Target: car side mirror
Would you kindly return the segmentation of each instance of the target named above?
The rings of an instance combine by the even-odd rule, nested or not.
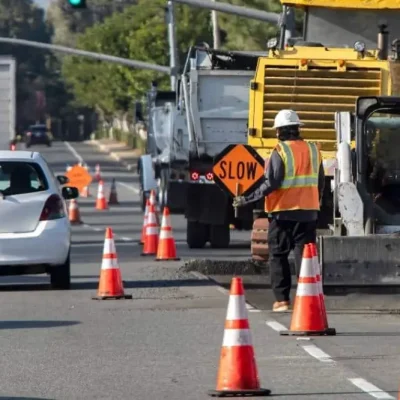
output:
[[[75,198],[79,197],[79,192],[77,188],[75,187],[71,187],[67,186],[62,188],[62,195],[65,200],[75,199]]]
[[[63,175],[59,175],[55,178],[57,178],[58,182],[62,185],[69,183],[69,178]]]

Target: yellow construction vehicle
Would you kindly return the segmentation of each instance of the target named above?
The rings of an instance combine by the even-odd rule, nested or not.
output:
[[[320,217],[320,228],[335,230],[336,217],[338,210],[334,188],[338,178],[338,153],[344,128],[347,132],[348,142],[351,154],[354,169],[359,148],[356,152],[355,116],[348,113],[355,113],[357,98],[368,96],[391,96],[400,94],[398,86],[400,79],[399,47],[400,27],[397,21],[400,16],[400,0],[281,0],[283,7],[302,7],[305,13],[303,34],[302,38],[287,38],[287,45],[282,37],[283,27],[280,40],[273,38],[268,42],[269,54],[259,58],[255,76],[251,83],[248,130],[248,142],[266,161],[277,143],[275,132],[272,128],[274,118],[279,110],[289,108],[297,111],[304,125],[300,133],[304,139],[318,143],[322,153],[325,172],[327,179]],[[267,219],[261,214],[254,224],[252,236],[252,254],[255,259],[263,258],[266,252]]]

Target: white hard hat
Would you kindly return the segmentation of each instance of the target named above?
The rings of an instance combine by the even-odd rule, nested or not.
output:
[[[300,120],[296,112],[292,110],[289,110],[285,109],[280,111],[278,111],[280,112],[276,115],[273,128],[281,128],[281,127],[297,125],[299,126],[304,125]]]

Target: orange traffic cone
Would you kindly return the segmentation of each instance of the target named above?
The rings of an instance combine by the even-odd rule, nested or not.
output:
[[[154,206],[155,213],[157,224],[160,225],[159,210],[159,208],[156,196],[154,190],[151,190],[150,195],[150,204]]]
[[[100,169],[100,165],[98,164],[96,164],[95,169],[95,174],[94,178],[99,182],[102,180],[101,175]]]
[[[96,209],[99,210],[107,210],[108,208],[107,200],[106,199],[104,195],[104,186],[103,181],[100,180],[98,187],[98,193],[96,203]]]
[[[148,198],[146,201],[146,206],[144,216],[141,239],[140,238],[139,244],[144,244],[145,242],[146,231],[148,216],[150,204],[150,202]]]
[[[79,208],[76,200],[75,199],[71,199],[69,205],[69,220],[72,225],[77,225],[82,224]]]
[[[146,227],[145,241],[143,249],[142,256],[149,255],[156,255],[157,251],[158,244],[159,230],[159,226],[157,222],[154,207],[155,206],[150,204]]]
[[[245,300],[243,284],[241,277],[234,277],[231,283],[230,294],[226,317],[225,328],[220,358],[217,380],[216,390],[210,391],[209,395],[214,397],[237,396],[244,396],[248,395],[257,396],[267,396],[271,394],[270,390],[260,388],[257,368],[252,341]]]
[[[85,186],[80,193],[80,197],[82,197],[86,198],[91,197],[89,190],[89,186]]]
[[[114,299],[132,299],[132,295],[126,295],[124,292],[123,284],[116,251],[112,229],[107,227],[106,231],[103,251],[103,255],[97,296],[91,298],[97,300]]]
[[[302,262],[293,311],[291,322],[290,329],[286,331],[280,331],[280,335],[295,335],[299,336],[316,335],[324,335],[329,334],[326,328],[322,312],[318,286],[315,273],[311,247],[309,243],[304,246]]]
[[[176,245],[173,236],[170,218],[170,215],[168,207],[164,207],[162,222],[161,227],[157,252],[156,261],[166,261],[170,260],[175,261],[179,261],[181,258],[177,258]]]
[[[311,245],[310,243],[314,266],[319,293],[319,294],[321,305],[321,309],[323,317],[325,328],[328,332],[326,333],[329,335],[336,335],[336,331],[335,328],[329,328],[326,309],[325,304],[325,300],[323,292],[323,288],[321,274],[321,270],[318,258],[317,247],[315,243],[312,243]]]
[[[119,204],[118,199],[116,187],[115,178],[113,178],[110,191],[109,199],[108,204],[111,205],[117,205]]]
[[[80,196],[86,198],[91,197],[90,191],[89,190],[89,186],[85,186],[80,193]],[[87,164],[85,163],[83,163],[83,166],[89,174],[89,168]]]

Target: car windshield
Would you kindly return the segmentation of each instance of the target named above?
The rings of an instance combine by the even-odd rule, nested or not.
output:
[[[381,111],[373,114],[367,120],[365,128],[366,128],[367,150],[371,165],[375,166],[373,173],[376,175],[378,168],[386,184],[400,181],[400,154],[398,150],[400,146],[400,116],[397,114],[386,113]]]
[[[25,194],[48,190],[48,183],[42,170],[38,164],[32,162],[14,161],[0,161],[0,192],[5,196]]]
[[[36,134],[37,133],[41,134],[45,134],[46,130],[46,128],[44,127],[31,127],[31,132]]]

